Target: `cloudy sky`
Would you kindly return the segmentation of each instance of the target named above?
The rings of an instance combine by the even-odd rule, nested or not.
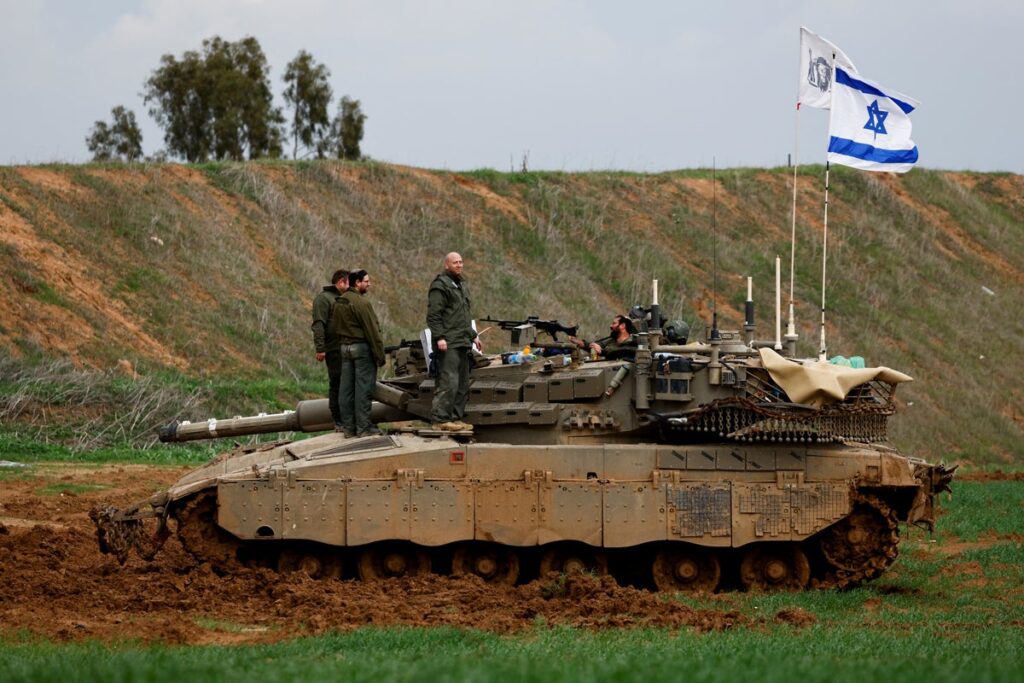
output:
[[[453,170],[518,167],[525,156],[531,169],[576,170],[614,169],[647,171],[710,166],[713,156],[719,166],[783,166],[794,149],[800,25],[805,25],[841,47],[866,77],[919,99],[921,106],[913,115],[914,135],[925,168],[1024,171],[1023,97],[1020,34],[1024,27],[1024,3],[1019,0],[912,0],[887,2],[847,0],[734,1],[508,0],[97,0],[0,0],[0,164],[88,161],[84,140],[95,120],[107,120],[116,104],[134,110],[143,130],[147,155],[163,148],[162,132],[151,119],[139,93],[161,56],[199,48],[203,39],[215,35],[231,40],[255,35],[266,53],[280,106],[284,66],[303,48],[331,69],[334,93],[359,98],[368,117],[363,152],[382,161]],[[824,162],[826,112],[808,109],[799,115],[800,162]]]

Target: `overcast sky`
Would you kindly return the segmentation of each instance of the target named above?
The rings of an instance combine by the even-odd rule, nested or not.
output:
[[[913,134],[924,168],[1024,171],[1023,1],[1019,0],[927,0],[871,2],[820,0],[691,2],[687,1],[479,0],[97,0],[0,0],[0,164],[88,161],[84,140],[95,120],[110,120],[110,108],[121,104],[134,111],[143,130],[147,155],[163,148],[163,134],[150,117],[139,93],[162,55],[200,48],[203,39],[217,34],[229,41],[255,35],[267,55],[278,105],[283,105],[281,76],[287,63],[303,48],[329,67],[336,100],[345,94],[361,100],[367,120],[363,152],[380,161],[453,170],[518,167],[527,154],[529,169],[654,171],[710,165],[714,156],[719,166],[783,166],[794,147],[800,25],[804,25],[841,47],[866,77],[920,100],[913,117]],[[827,130],[824,110],[804,110],[799,117],[801,163],[824,162]]]

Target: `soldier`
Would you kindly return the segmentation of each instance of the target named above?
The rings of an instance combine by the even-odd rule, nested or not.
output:
[[[427,324],[430,329],[437,370],[437,386],[432,405],[432,423],[438,428],[448,431],[472,429],[472,425],[462,421],[469,394],[469,380],[473,346],[479,347],[479,340],[473,328],[470,310],[471,300],[463,273],[463,259],[457,252],[448,253],[444,261],[444,271],[435,277],[429,288],[428,295]]]
[[[597,341],[588,343],[575,337],[570,337],[570,341],[581,348],[588,348],[596,355],[602,355],[607,359],[612,360],[625,359],[632,360],[635,356],[637,345],[633,336],[634,330],[632,321],[629,317],[622,315],[616,315],[610,325],[610,335]]]
[[[338,396],[341,373],[341,358],[338,340],[329,329],[332,308],[334,304],[348,288],[348,270],[340,269],[335,271],[331,278],[332,284],[324,287],[315,297],[312,304],[312,329],[317,363],[326,361],[329,383],[329,404],[336,431],[341,429],[340,415],[338,411]]]
[[[365,296],[371,284],[370,277],[365,270],[355,270],[348,275],[349,288],[335,304],[331,325],[340,342],[341,362],[341,375],[339,408],[342,430],[347,438],[377,434],[382,433],[371,421],[372,394],[376,383],[377,369],[385,364],[385,357],[380,324],[370,302]]]

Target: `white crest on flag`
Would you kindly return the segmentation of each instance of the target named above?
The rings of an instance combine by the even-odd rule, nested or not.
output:
[[[830,106],[830,90],[834,79],[833,68],[833,53],[835,66],[855,74],[857,70],[847,56],[834,44],[810,31],[806,27],[801,27],[800,66],[800,74],[798,94],[798,104],[827,110]]]
[[[866,79],[855,73],[849,73],[837,65],[833,88],[832,109],[830,119],[828,157],[829,161],[869,171],[907,172],[918,160],[918,150],[911,137],[912,128],[909,114],[920,104],[916,100]]]

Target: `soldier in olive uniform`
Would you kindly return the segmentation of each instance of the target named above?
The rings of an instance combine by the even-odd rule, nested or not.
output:
[[[346,437],[380,434],[380,430],[371,422],[372,393],[376,383],[377,369],[385,364],[385,355],[380,324],[371,304],[365,295],[370,286],[370,277],[365,270],[358,270],[349,274],[349,288],[335,304],[331,324],[340,342],[341,362],[341,377],[339,407],[341,424]]]
[[[598,356],[602,356],[609,360],[634,360],[637,348],[637,344],[634,335],[634,327],[631,319],[623,315],[616,315],[610,325],[610,335],[596,341],[588,343],[575,337],[570,337],[570,341],[581,348],[588,349]]]
[[[430,329],[437,370],[437,385],[432,406],[432,423],[439,428],[451,431],[472,429],[472,425],[462,421],[469,394],[469,381],[473,347],[480,345],[472,325],[471,299],[463,273],[463,259],[458,253],[452,252],[447,255],[444,262],[444,272],[436,276],[429,287],[428,296],[427,324]]]
[[[312,330],[317,362],[326,362],[329,382],[329,404],[336,431],[341,429],[341,421],[338,409],[339,386],[341,375],[341,355],[338,340],[329,329],[332,308],[334,304],[348,288],[348,270],[338,269],[331,277],[332,284],[324,287],[315,297],[312,304]]]

